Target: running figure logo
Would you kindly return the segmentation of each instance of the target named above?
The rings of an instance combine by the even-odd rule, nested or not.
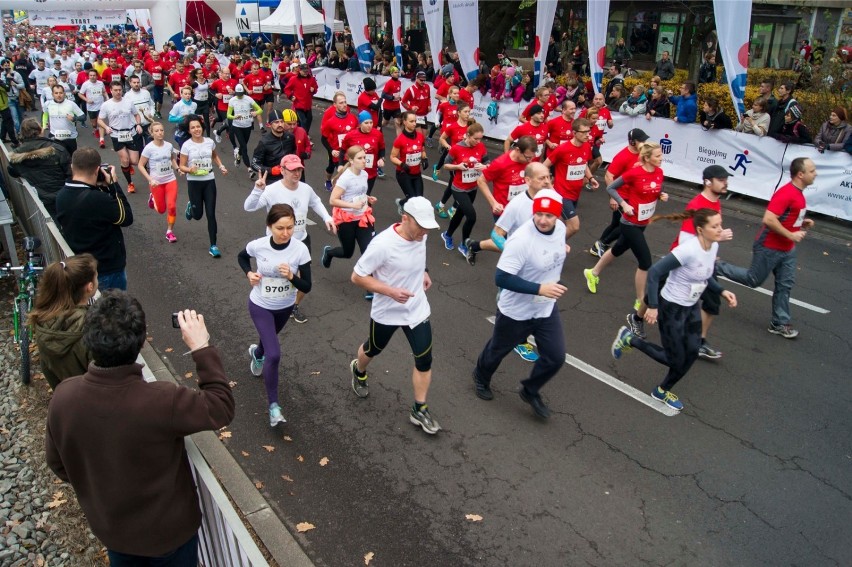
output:
[[[736,162],[734,166],[727,166],[735,173],[741,167],[743,171],[743,176],[747,175],[747,170],[746,165],[753,162],[747,158],[748,154],[748,150],[744,150],[743,152],[735,155]]]

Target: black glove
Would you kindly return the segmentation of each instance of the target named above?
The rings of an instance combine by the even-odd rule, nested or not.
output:
[[[428,170],[429,166],[429,164],[428,157],[423,157],[421,160],[421,166],[423,170]]]

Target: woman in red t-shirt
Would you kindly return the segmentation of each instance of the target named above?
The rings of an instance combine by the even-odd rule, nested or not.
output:
[[[640,308],[643,300],[648,268],[652,265],[651,253],[643,233],[655,213],[657,201],[668,201],[668,194],[662,191],[663,171],[660,167],[663,158],[663,154],[659,144],[652,142],[645,142],[639,148],[638,156],[640,165],[629,170],[607,187],[607,191],[622,210],[621,235],[614,245],[604,253],[593,268],[584,270],[587,286],[590,292],[595,293],[600,274],[614,259],[630,249],[638,261],[635,277],[636,303]],[[634,333],[641,336],[645,333]]]
[[[459,101],[456,108],[457,115],[457,119],[451,122],[445,121],[442,126],[442,133],[439,140],[439,144],[442,149],[438,164],[433,167],[432,176],[434,181],[438,181],[438,170],[442,168],[448,152],[452,146],[458,143],[464,139],[469,126],[474,122],[470,117],[471,109],[467,103]],[[456,207],[452,207],[449,212],[446,209],[446,204],[452,196],[452,184],[453,176],[451,175],[444,193],[441,199],[435,206],[437,212],[440,218],[449,218],[454,212]]]
[[[422,170],[428,167],[428,160],[424,145],[425,139],[423,133],[417,129],[417,117],[414,111],[405,111],[402,115],[403,130],[393,143],[390,160],[396,167],[396,178],[404,195],[404,199],[397,199],[397,204],[400,208],[408,198],[423,195],[423,189]]]
[[[469,126],[462,141],[453,145],[448,152],[447,162],[443,168],[453,173],[451,188],[458,210],[453,216],[446,232],[440,234],[448,251],[453,249],[453,240],[452,235],[461,224],[463,217],[465,222],[462,228],[462,242],[458,246],[459,252],[467,258],[468,252],[465,242],[469,239],[476,221],[476,213],[473,203],[477,193],[477,180],[485,169],[486,147],[482,142],[484,131],[481,124],[475,123]]]

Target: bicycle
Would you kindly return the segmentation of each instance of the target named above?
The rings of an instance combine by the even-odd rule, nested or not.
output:
[[[13,305],[14,340],[19,346],[21,354],[21,383],[28,386],[31,379],[31,363],[29,347],[32,337],[32,330],[27,327],[27,317],[33,305],[38,279],[38,273],[44,270],[42,256],[33,253],[41,244],[37,237],[24,237],[23,245],[28,259],[23,266],[13,267],[8,263],[4,266],[0,266],[0,277],[8,277],[17,271],[18,292]]]

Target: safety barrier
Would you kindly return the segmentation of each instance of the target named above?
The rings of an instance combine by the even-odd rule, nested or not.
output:
[[[189,460],[196,483],[202,515],[202,524],[199,530],[199,564],[208,567],[262,567],[268,564],[223,490],[195,443],[188,436],[185,440]],[[8,191],[14,215],[25,234],[36,236],[42,241],[41,249],[47,263],[59,261],[73,254],[54,221],[43,206],[35,189],[25,180],[11,177],[8,173],[9,155],[6,145],[0,142],[0,173],[3,185]],[[146,365],[142,370],[147,381],[156,380]],[[15,254],[14,248],[10,253]]]

